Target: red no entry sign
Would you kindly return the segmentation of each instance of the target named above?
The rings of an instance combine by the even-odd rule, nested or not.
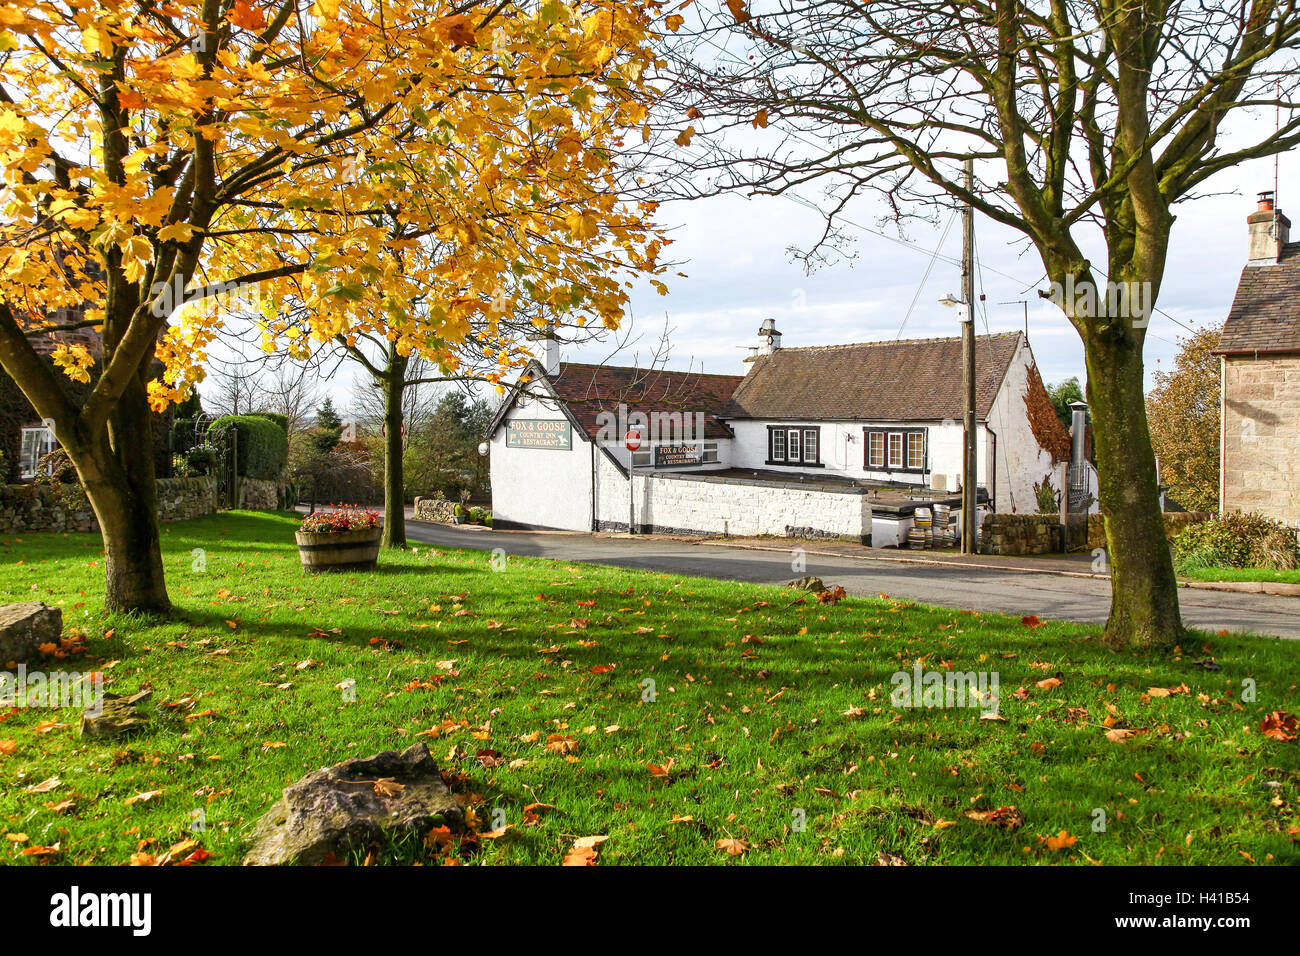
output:
[[[641,436],[638,430],[630,430],[626,433],[625,440],[625,445],[629,451],[634,451],[640,448],[641,444]]]

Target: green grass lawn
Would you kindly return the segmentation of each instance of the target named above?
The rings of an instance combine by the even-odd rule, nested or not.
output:
[[[1098,629],[851,598],[827,606],[791,590],[532,559],[493,564],[487,552],[419,550],[382,555],[379,572],[309,576],[298,566],[291,516],[233,513],[164,526],[165,561],[178,618],[162,624],[104,615],[101,543],[94,535],[24,535],[0,543],[0,601],[43,600],[62,607],[69,636],[85,635],[85,649],[50,667],[104,671],[115,694],[152,687],[151,730],[122,742],[79,738],[76,710],[0,711],[0,863],[120,864],[197,838],[212,864],[235,864],[246,848],[248,829],[288,784],[311,769],[425,740],[485,832],[504,819],[506,833],[437,847],[381,847],[378,861],[559,864],[579,837],[602,835],[600,863],[1188,864],[1296,863],[1300,743],[1269,739],[1259,728],[1268,711],[1300,712],[1296,644],[1259,637],[1198,635],[1172,655],[1118,655],[1098,643]],[[979,709],[901,709],[890,706],[891,674],[921,666],[1000,674],[1002,720],[981,720]],[[191,815],[200,809],[208,827],[190,835]],[[1001,817],[1019,827],[979,822],[1001,806]],[[1256,702],[1240,702],[1246,679],[1255,682]],[[1135,730],[1124,743],[1107,739],[1108,730]],[[356,681],[356,702],[344,700],[346,681]],[[46,856],[22,851],[58,845]]]
[[[1179,576],[1193,580],[1213,582],[1222,581],[1263,582],[1300,584],[1300,570],[1277,570],[1210,567],[1206,568],[1179,568]]]

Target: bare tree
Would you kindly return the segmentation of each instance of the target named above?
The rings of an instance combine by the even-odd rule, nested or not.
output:
[[[314,358],[306,361],[297,361],[282,354],[276,356],[258,380],[258,410],[275,412],[285,416],[289,437],[308,427],[313,411],[321,400],[321,362]]]
[[[662,124],[687,169],[659,183],[687,196],[732,191],[776,195],[817,184],[827,229],[809,255],[815,258],[842,238],[836,226],[846,208],[863,193],[883,195],[898,220],[960,201],[1023,235],[1041,259],[1050,292],[1083,341],[1114,593],[1106,633],[1113,643],[1129,646],[1170,645],[1182,635],[1175,577],[1159,510],[1154,459],[1144,406],[1142,352],[1148,321],[1163,280],[1175,204],[1190,198],[1218,172],[1252,158],[1276,154],[1300,142],[1295,49],[1300,42],[1300,12],[1292,1],[1172,3],[1161,0],[1015,0],[864,2],[860,0],[775,0],[751,11],[744,0],[726,0],[679,21],[670,65],[677,83],[663,102]],[[1260,107],[1278,119],[1264,131],[1229,121]],[[972,156],[979,174],[969,188],[960,175],[961,162]],[[1090,259],[1091,249],[1104,250],[1104,261]],[[657,153],[667,136],[649,143]]]
[[[255,366],[249,366],[241,362],[230,362],[212,361],[206,378],[199,390],[206,400],[211,411],[220,415],[241,415],[257,410],[256,403],[261,390],[260,385],[262,370]]]

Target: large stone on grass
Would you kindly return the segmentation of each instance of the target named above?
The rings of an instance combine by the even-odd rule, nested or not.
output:
[[[41,602],[26,602],[15,604],[0,605],[0,668],[10,663],[26,663],[38,658],[41,644],[58,644],[62,634],[62,611]]]
[[[244,865],[319,864],[332,854],[341,861],[349,851],[410,836],[423,838],[431,828],[446,825],[455,832],[463,827],[463,815],[424,743],[418,743],[402,752],[386,751],[369,758],[356,758],[308,774],[284,789],[282,798],[256,823]]]
[[[811,576],[806,576],[801,578],[792,580],[786,583],[786,587],[801,590],[807,590],[813,592],[820,592],[826,590],[825,585],[819,577]]]
[[[88,709],[82,713],[79,729],[82,736],[102,739],[121,737],[146,729],[149,722],[148,717],[138,710],[137,705],[149,699],[152,692],[147,690],[128,697],[107,693],[103,693],[103,700],[98,712]]]

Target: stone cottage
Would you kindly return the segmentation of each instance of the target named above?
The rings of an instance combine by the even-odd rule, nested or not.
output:
[[[1274,207],[1273,193],[1262,193],[1257,210],[1248,217],[1248,255],[1217,351],[1221,362],[1221,412],[1220,509],[1224,512],[1257,512],[1300,527],[1300,267],[1300,243],[1289,242],[1289,219]]]

